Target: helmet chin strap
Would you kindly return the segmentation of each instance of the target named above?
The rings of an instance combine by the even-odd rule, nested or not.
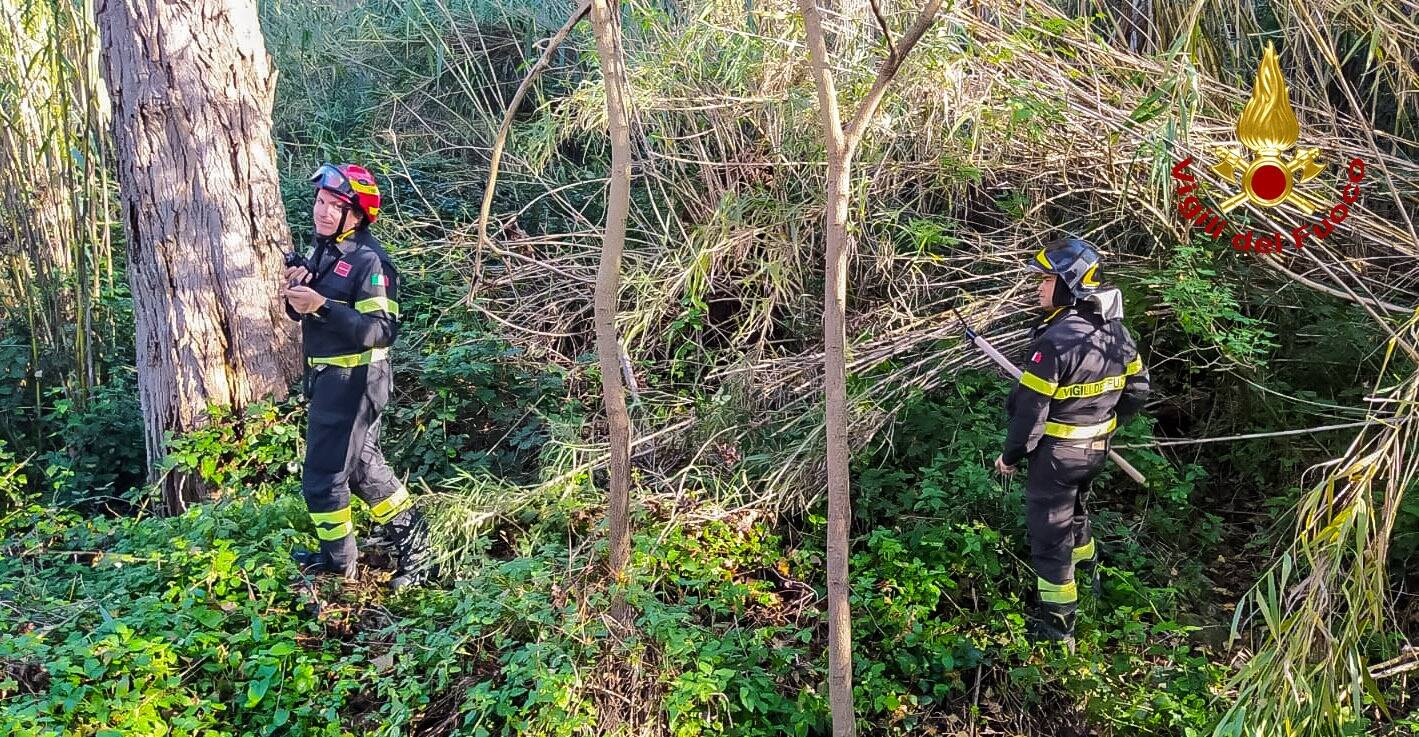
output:
[[[355,227],[347,230],[344,227],[349,214],[349,208],[342,208],[341,218],[337,226],[334,241],[338,243],[342,242],[355,232]]]
[[[356,232],[359,228],[359,226],[345,230],[345,225],[350,213],[350,208],[343,208],[340,220],[333,235],[317,236],[331,243],[341,243]]]

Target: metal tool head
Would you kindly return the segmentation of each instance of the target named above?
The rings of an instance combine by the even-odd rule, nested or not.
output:
[[[954,306],[948,308],[950,313],[955,317],[966,335],[971,338],[975,338],[975,334],[969,325],[959,313]]]

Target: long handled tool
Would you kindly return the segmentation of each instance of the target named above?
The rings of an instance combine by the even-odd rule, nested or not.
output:
[[[966,337],[980,350],[1013,378],[1018,380],[1021,375],[1022,371],[997,350],[987,339],[975,332],[952,307],[951,312],[961,324]],[[1139,471],[1113,450],[1109,450],[1108,456],[1123,472],[1140,485],[1146,485],[1146,479]]]

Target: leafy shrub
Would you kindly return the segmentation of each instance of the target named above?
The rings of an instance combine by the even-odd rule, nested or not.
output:
[[[15,457],[14,453],[7,448],[4,440],[0,438],[0,513],[18,506],[25,497],[27,490],[27,478],[25,474],[26,464]]]
[[[547,419],[570,410],[563,407],[564,386],[560,373],[521,359],[521,350],[470,326],[435,328],[416,375],[420,391],[413,402],[393,404],[387,412],[387,453],[396,465],[430,481],[451,478],[457,469],[484,468],[509,477],[524,478],[533,472],[539,451],[548,438]]]
[[[196,473],[206,482],[221,488],[279,483],[299,474],[299,463],[303,449],[303,408],[293,399],[279,405],[263,402],[250,405],[238,415],[229,407],[215,405],[208,408],[209,422],[205,427],[168,439],[169,452],[165,460],[168,468]]]
[[[130,370],[116,374],[109,383],[93,388],[85,405],[81,409],[54,391],[44,424],[53,429],[53,448],[42,455],[45,482],[56,505],[73,506],[94,502],[106,502],[125,495],[144,484],[146,474],[146,456],[143,424],[136,386],[136,373]]]
[[[1160,296],[1162,303],[1172,309],[1174,320],[1165,324],[1181,329],[1182,333],[1235,363],[1245,366],[1258,366],[1277,345],[1275,333],[1269,329],[1269,322],[1247,313],[1229,281],[1220,276],[1214,262],[1219,252],[1230,258],[1231,251],[1219,251],[1208,242],[1203,245],[1181,244],[1171,250],[1165,267],[1142,281]]]

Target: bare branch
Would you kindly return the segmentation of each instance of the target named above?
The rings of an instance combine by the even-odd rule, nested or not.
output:
[[[873,85],[865,99],[861,103],[848,128],[844,140],[847,155],[851,157],[869,121],[871,120],[885,95],[886,89],[899,70],[902,61],[911,51],[934,22],[943,0],[928,0],[911,28],[880,67]],[[804,5],[804,0],[800,0],[800,5]]]
[[[484,248],[488,240],[486,232],[502,156],[514,117],[527,91],[548,65],[552,55],[575,26],[586,16],[590,9],[590,0],[584,0],[572,13],[565,24],[548,40],[541,56],[521,82],[507,108],[495,139],[490,158],[488,179],[481,205],[477,229],[474,272],[468,299],[470,303],[475,295],[482,279],[482,264]]]
[[[870,0],[870,6],[882,34],[883,43],[888,55],[888,59],[889,63],[896,63],[896,49],[891,34],[890,30],[881,12],[879,5],[879,0]]]
[[[1377,680],[1396,676],[1419,669],[1419,648],[1407,647],[1399,657],[1375,665],[1370,668],[1370,677]]]
[[[798,0],[805,23],[805,33],[810,56],[812,73],[819,98],[821,116],[826,133],[826,141],[830,154],[843,151],[844,140],[834,81],[828,64],[826,42],[820,13],[815,0]]]

